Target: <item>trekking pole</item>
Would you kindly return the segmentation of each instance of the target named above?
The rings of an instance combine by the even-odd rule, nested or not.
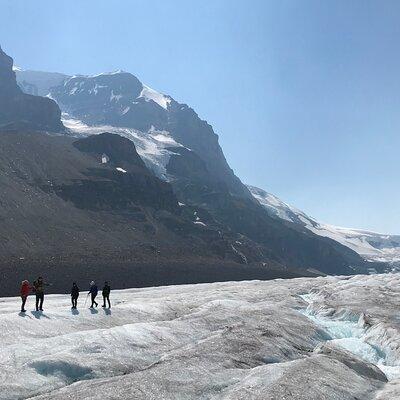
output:
[[[89,298],[89,293],[88,293],[84,303],[84,309],[86,307],[88,296]]]

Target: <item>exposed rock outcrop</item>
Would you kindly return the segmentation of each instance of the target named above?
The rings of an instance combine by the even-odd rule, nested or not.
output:
[[[63,126],[60,119],[61,112],[57,104],[52,99],[24,94],[17,84],[15,73],[12,68],[13,64],[13,60],[0,47],[0,129],[8,129],[12,128],[53,131],[58,132],[63,130]]]

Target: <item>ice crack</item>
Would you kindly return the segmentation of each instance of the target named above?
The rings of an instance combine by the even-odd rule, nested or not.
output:
[[[320,327],[326,335],[326,341],[333,345],[344,349],[365,361],[375,365],[384,373],[389,381],[400,377],[400,366],[390,361],[386,352],[382,347],[375,343],[371,343],[371,335],[367,335],[368,328],[365,328],[363,323],[366,316],[362,314],[358,319],[352,318],[350,314],[345,318],[332,318],[312,311],[312,303],[318,300],[318,295],[311,293],[299,295],[308,305],[307,309],[299,311],[307,317],[316,325]]]

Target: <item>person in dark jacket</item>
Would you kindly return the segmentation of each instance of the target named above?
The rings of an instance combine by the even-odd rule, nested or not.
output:
[[[95,300],[96,297],[98,293],[98,289],[97,286],[93,280],[90,284],[90,288],[89,293],[91,296],[91,303],[92,301],[90,308],[93,308],[98,306],[98,304]]]
[[[77,302],[79,295],[79,288],[76,283],[77,282],[73,282],[72,288],[71,291],[71,295],[72,309],[77,309]]]
[[[103,288],[102,292],[103,300],[103,306],[101,307],[105,308],[106,306],[106,300],[108,303],[108,308],[111,308],[110,300],[109,298],[111,289],[109,283],[106,281]]]
[[[44,282],[42,277],[38,277],[38,278],[33,284],[33,288],[35,292],[36,298],[36,311],[43,311],[44,293],[45,288],[46,286],[50,286],[50,284]]]
[[[25,280],[24,280],[21,285],[20,293],[22,301],[21,310],[22,313],[26,313],[25,306],[27,298],[30,293],[31,287],[29,281]]]

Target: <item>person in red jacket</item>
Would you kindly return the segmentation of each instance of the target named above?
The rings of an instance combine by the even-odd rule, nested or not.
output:
[[[24,280],[21,285],[21,287],[20,292],[22,301],[21,312],[26,312],[25,307],[26,302],[27,298],[30,293],[31,287],[29,281],[25,280]]]

